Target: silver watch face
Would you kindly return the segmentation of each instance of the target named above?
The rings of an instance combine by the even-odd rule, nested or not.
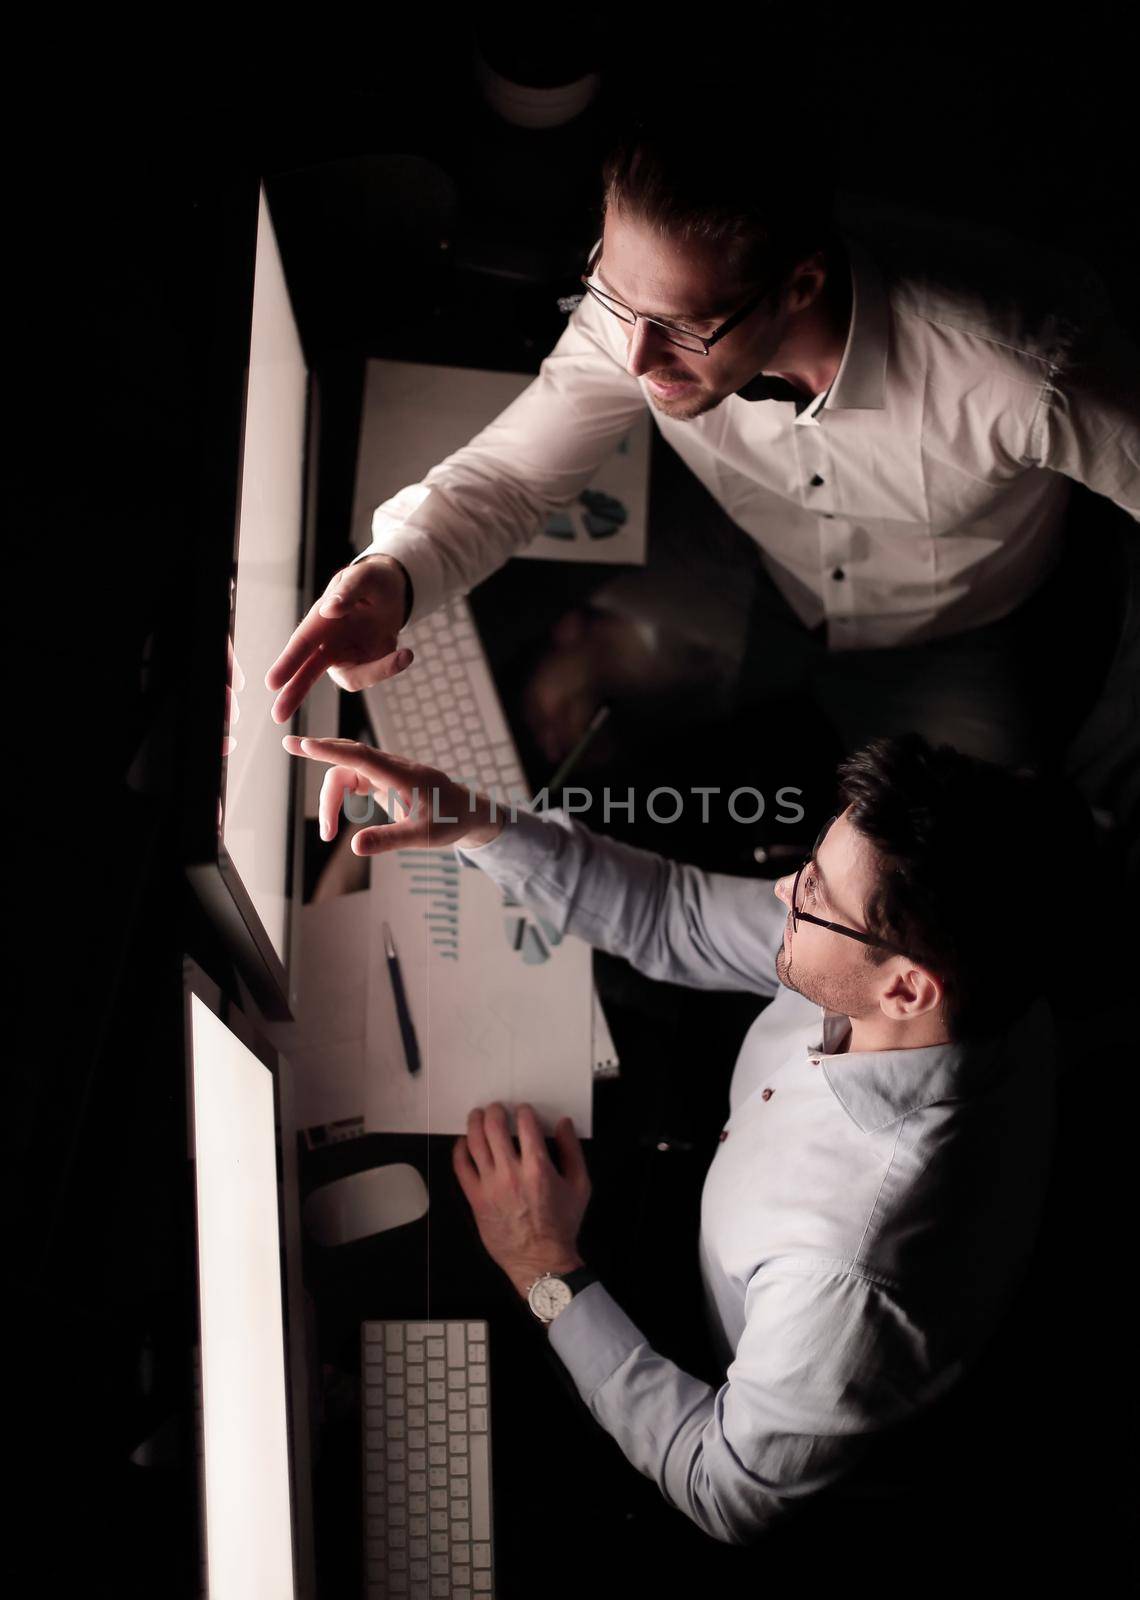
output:
[[[549,1323],[568,1305],[573,1297],[573,1293],[569,1286],[561,1278],[551,1275],[544,1275],[533,1284],[528,1292],[528,1302],[533,1312],[540,1320]]]

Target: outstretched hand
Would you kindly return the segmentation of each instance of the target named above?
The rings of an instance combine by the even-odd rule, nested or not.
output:
[[[412,650],[398,646],[397,635],[404,617],[407,588],[403,570],[391,557],[376,555],[352,564],[336,574],[293,633],[286,646],[265,676],[266,688],[280,692],[271,709],[275,722],[287,723],[325,670],[339,687],[355,692],[394,676],[413,662]]]
[[[318,803],[321,838],[334,839],[345,795],[374,795],[393,820],[389,823],[360,829],[352,839],[351,850],[361,856],[408,848],[439,848],[461,844],[475,846],[490,842],[502,829],[506,814],[487,795],[460,784],[438,770],[368,746],[356,740],[286,736],[281,740],[288,753],[328,764]],[[401,818],[391,800],[398,800]]]

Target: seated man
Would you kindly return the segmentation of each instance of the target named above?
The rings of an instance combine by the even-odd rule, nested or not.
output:
[[[345,793],[398,795],[406,818],[356,835],[356,853],[450,845],[551,921],[652,976],[703,988],[747,991],[771,1001],[747,1033],[734,1070],[723,1131],[703,1188],[700,1263],[709,1319],[726,1376],[715,1389],[655,1351],[581,1257],[577,1240],[590,1189],[581,1149],[567,1118],[555,1130],[563,1171],[554,1166],[531,1108],[517,1107],[518,1152],[502,1105],[472,1110],[453,1166],[488,1251],[539,1318],[592,1414],[672,1505],[719,1542],[747,1544],[851,1475],[884,1432],[923,1413],[964,1375],[999,1323],[1022,1276],[1037,1233],[1054,1138],[1054,1037],[1048,1007],[1038,996],[1045,968],[1047,876],[1038,870],[1059,819],[1046,786],[912,735],[873,742],[840,765],[838,810],[800,870],[774,884],[698,871],[595,835],[560,813],[497,816],[491,803],[432,770],[345,740],[285,738],[288,750],[331,764],[321,795],[322,833],[331,838]]]

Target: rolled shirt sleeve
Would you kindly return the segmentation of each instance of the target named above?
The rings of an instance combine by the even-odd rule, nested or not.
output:
[[[957,1366],[939,1371],[932,1342],[891,1285],[865,1276],[846,1263],[802,1258],[765,1263],[753,1276],[746,1291],[746,1326],[723,1384],[715,1390],[656,1352],[599,1282],[584,1289],[550,1327],[550,1340],[594,1418],[613,1437],[633,1466],[656,1483],[666,1500],[718,1541],[744,1545],[852,1472],[879,1434],[933,1403],[958,1376]]]
[[[354,559],[381,553],[400,559],[411,577],[415,598],[410,623],[433,611],[455,593],[465,593],[538,535],[551,513],[574,502],[647,407],[641,384],[625,370],[625,349],[620,322],[586,294],[531,385],[466,445],[433,467],[420,483],[407,485],[373,512],[371,545]]]
[[[549,918],[563,932],[582,938],[595,947],[624,958],[645,975],[700,989],[740,990],[772,997],[779,987],[774,961],[783,937],[786,913],[766,881],[705,872],[595,834],[557,809],[540,815],[520,809],[491,843],[457,853],[486,872],[496,883]]]

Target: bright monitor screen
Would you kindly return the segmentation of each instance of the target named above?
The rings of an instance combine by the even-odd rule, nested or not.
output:
[[[274,695],[263,686],[266,672],[282,650],[298,620],[300,569],[304,522],[307,369],[263,188],[259,203],[250,357],[245,413],[233,639],[234,670],[226,731],[222,840],[281,964],[287,966],[291,759],[281,744],[282,731],[269,714]]]
[[[206,1550],[209,1596],[215,1600],[287,1600],[295,1594],[292,1534],[283,1306],[272,1073],[194,993],[191,998],[191,1061],[204,1449]]]

